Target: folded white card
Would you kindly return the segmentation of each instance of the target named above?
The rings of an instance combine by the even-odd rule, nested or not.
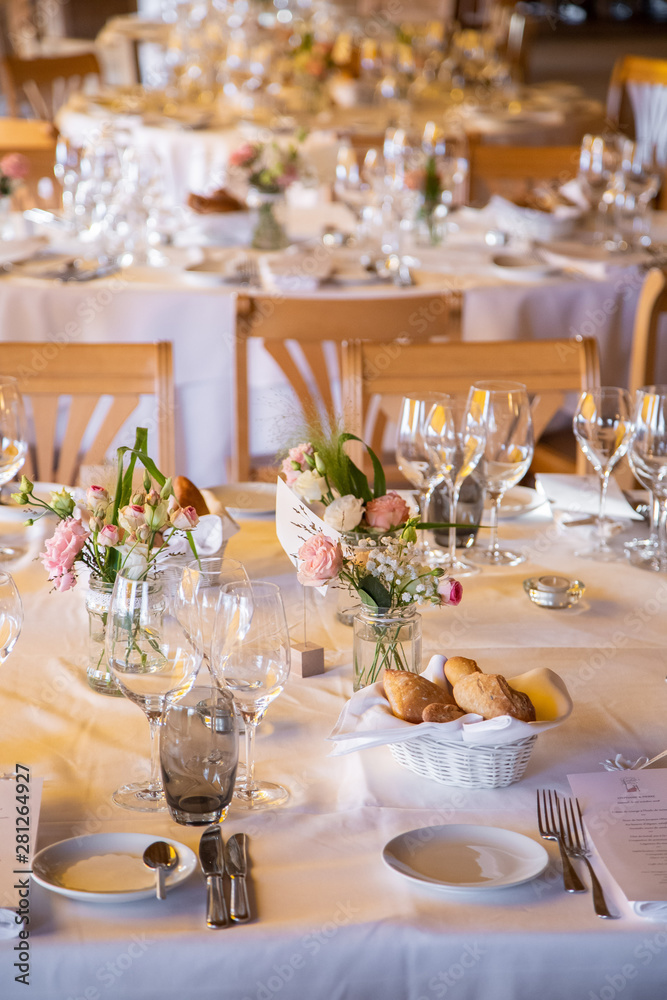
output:
[[[663,919],[667,916],[667,906],[657,907],[658,902],[667,904],[667,840],[664,833],[667,828],[667,769],[603,772],[568,775],[570,785],[579,802],[588,834],[607,869],[638,914],[650,917],[657,910]]]

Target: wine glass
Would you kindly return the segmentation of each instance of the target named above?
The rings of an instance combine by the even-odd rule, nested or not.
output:
[[[615,140],[599,135],[588,134],[583,137],[580,149],[578,179],[590,203],[591,208],[596,214],[600,231],[596,232],[597,237],[604,237],[607,226],[607,206],[603,198],[620,160]]]
[[[485,431],[480,410],[475,405],[471,407],[465,397],[448,396],[440,402],[433,404],[425,420],[424,437],[426,448],[447,489],[449,504],[449,552],[444,565],[449,573],[460,575],[470,575],[479,572],[479,567],[456,557],[456,513],[460,491],[464,481],[477,466],[483,453],[485,444]]]
[[[667,569],[666,521],[667,517],[667,386],[647,386],[637,392],[634,416],[634,432],[630,446],[633,468],[636,468],[642,481],[649,481],[652,492],[659,502],[657,567],[660,572]]]
[[[608,521],[605,517],[605,510],[608,485],[612,470],[628,449],[633,432],[631,399],[627,390],[615,387],[605,387],[583,392],[578,402],[573,421],[573,430],[582,450],[600,478],[600,495],[597,540],[592,548],[575,554],[600,561],[611,561],[617,559],[617,555],[608,544],[606,538]]]
[[[9,376],[0,376],[0,503],[3,486],[14,479],[25,463],[28,447],[27,427],[22,396],[19,390],[17,379]],[[0,560],[8,560],[20,554],[20,550],[10,545],[0,545]]]
[[[637,465],[631,447],[628,452],[629,464],[634,476],[649,493],[649,538],[635,538],[625,543],[624,548],[626,555],[631,563],[645,569],[660,572],[660,545],[659,524],[661,513],[660,501],[653,489],[652,483]]]
[[[4,662],[11,653],[20,634],[23,622],[23,610],[21,598],[13,578],[8,572],[0,570],[0,664]]]
[[[428,415],[434,405],[444,405],[448,399],[445,395],[434,393],[414,394],[403,397],[398,425],[396,452],[397,462],[400,471],[417,490],[420,521],[428,522],[428,508],[435,488],[443,480],[444,476],[437,467],[434,453],[428,449],[425,435]],[[432,546],[423,531],[419,546],[421,560],[431,563],[439,562],[444,559],[444,555]]]
[[[524,556],[510,550],[501,550],[498,541],[498,512],[502,498],[506,491],[518,483],[528,471],[534,451],[533,431],[530,404],[526,388],[523,384],[510,381],[479,381],[471,387],[468,407],[485,428],[485,445],[479,468],[487,493],[491,500],[491,543],[487,548],[474,550],[471,556],[474,560],[493,566],[516,565],[524,561]]]
[[[170,582],[158,580],[131,580],[119,574],[114,585],[108,615],[106,633],[106,653],[110,670],[124,695],[140,707],[149,719],[151,740],[151,773],[149,781],[125,784],[111,796],[116,804],[128,809],[152,812],[167,810],[160,776],[159,752],[157,737],[164,709],[169,698],[175,699],[187,692],[193,684],[201,662],[200,639],[189,636],[173,612],[173,604],[167,591]]]
[[[221,588],[228,583],[239,582],[247,582],[248,577],[244,567],[238,560],[216,556],[191,560],[184,569],[178,590],[179,609],[176,613],[178,618],[187,625],[188,630],[200,644],[200,650],[206,663],[210,665],[211,648],[217,608]],[[189,617],[195,614],[195,622]]]
[[[270,704],[282,691],[290,671],[290,643],[282,597],[278,585],[263,581],[229,583],[221,589],[211,655],[211,668],[217,682],[230,690],[245,725],[245,772],[237,786],[233,802],[241,808],[254,810],[281,805],[289,799],[289,792],[281,785],[264,781],[256,781],[254,777],[254,741],[256,729]]]

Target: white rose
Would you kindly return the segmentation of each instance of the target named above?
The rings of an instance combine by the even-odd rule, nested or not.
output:
[[[301,473],[293,484],[293,488],[301,498],[309,502],[320,501],[327,488],[326,480],[314,469]]]
[[[351,531],[359,525],[364,513],[364,501],[357,498],[352,495],[346,495],[336,499],[326,507],[323,517],[326,524],[341,532]]]
[[[123,576],[133,580],[139,580],[144,579],[148,568],[148,549],[146,544],[122,545],[118,550],[121,555],[121,572]]]

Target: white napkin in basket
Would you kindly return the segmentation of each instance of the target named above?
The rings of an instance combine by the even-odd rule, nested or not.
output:
[[[561,678],[548,668],[538,668],[510,679],[513,687],[528,694],[536,708],[537,722],[525,723],[507,716],[484,721],[479,715],[469,714],[449,723],[409,723],[394,717],[380,681],[356,692],[344,707],[334,728],[328,739],[336,743],[329,756],[343,755],[358,750],[391,743],[397,743],[427,735],[447,741],[457,741],[473,745],[504,745],[539,733],[558,725],[568,717],[572,709],[572,701]],[[437,655],[432,657],[422,676],[444,688],[446,684],[442,669],[447,657]]]

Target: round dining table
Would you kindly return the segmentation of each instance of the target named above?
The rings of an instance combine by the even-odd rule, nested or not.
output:
[[[77,900],[30,884],[28,938],[0,940],[0,995],[7,1000],[30,995],[51,1000],[186,1000],[283,1000],[435,1000],[439,998],[511,1000],[607,1000],[619,996],[650,1000],[663,996],[667,978],[666,917],[653,921],[638,917],[598,858],[593,861],[617,920],[599,920],[590,893],[565,893],[557,846],[547,842],[548,867],[526,883],[480,893],[416,884],[383,863],[383,847],[396,836],[425,827],[474,824],[514,831],[539,843],[535,805],[538,787],[568,792],[568,774],[602,772],[601,762],[616,755],[652,757],[665,747],[667,579],[624,562],[622,544],[644,526],[628,520],[612,541],[619,561],[603,565],[574,555],[587,541],[591,526],[567,527],[546,502],[525,504],[501,518],[501,536],[527,557],[522,566],[488,570],[464,580],[460,606],[423,610],[424,665],[434,653],[474,657],[484,671],[514,676],[537,666],[553,669],[567,687],[574,709],[564,723],[539,735],[522,780],[500,789],[456,787],[419,776],[399,765],[385,745],[334,757],[329,736],[352,691],[351,630],[336,617],[337,593],[307,594],[308,639],[325,647],[325,672],[305,679],[294,672],[260,726],[256,746],[257,774],[287,785],[291,799],[281,808],[249,814],[231,807],[222,827],[223,839],[244,831],[249,840],[252,921],[217,930],[205,927],[205,881],[199,870],[167,892],[166,902],[146,897],[122,903]],[[152,815],[124,811],[110,803],[115,787],[147,770],[148,728],[141,712],[129,701],[97,695],[86,685],[87,629],[83,581],[65,594],[52,592],[36,557],[53,525],[45,521],[23,530],[14,510],[0,508],[2,539],[25,531],[26,554],[10,565],[24,603],[25,620],[20,640],[0,670],[0,763],[5,773],[19,766],[44,783],[35,849],[90,834],[131,832],[175,840],[197,851],[201,829],[176,825],[165,812]],[[280,584],[294,643],[302,641],[304,599],[292,566],[279,546],[269,502],[265,513],[237,514],[241,529],[230,541],[225,554],[242,559],[251,577]],[[586,587],[582,600],[570,610],[545,609],[529,602],[522,580],[547,573],[580,579]],[[30,991],[17,978],[17,950],[25,941]],[[6,860],[14,832],[0,815],[0,838]],[[6,894],[0,906],[18,905]]]

